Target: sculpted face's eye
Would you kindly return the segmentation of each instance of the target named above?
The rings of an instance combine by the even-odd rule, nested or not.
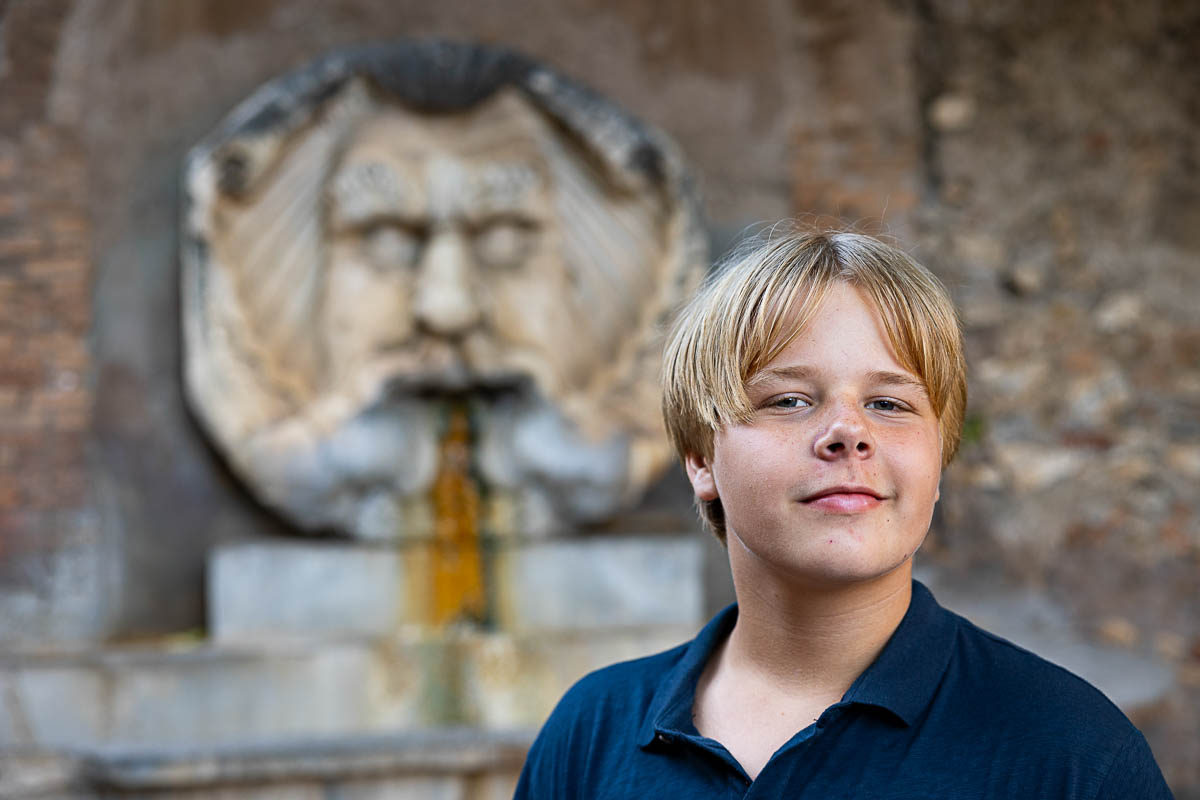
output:
[[[375,267],[382,270],[410,267],[416,263],[422,241],[415,231],[393,224],[377,224],[368,228],[364,233],[363,245],[368,257]]]
[[[473,243],[476,256],[483,265],[496,268],[515,267],[526,261],[532,252],[536,237],[536,227],[524,221],[507,219],[490,222],[475,233]]]

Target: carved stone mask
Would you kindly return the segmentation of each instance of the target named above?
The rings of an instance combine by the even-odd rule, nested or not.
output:
[[[670,144],[587,91],[515,54],[462,45],[407,45],[335,54],[297,74],[266,85],[193,153],[188,162],[184,297],[187,390],[198,417],[252,493],[306,530],[331,530],[371,540],[426,535],[433,524],[427,499],[438,469],[439,440],[453,409],[471,418],[471,472],[508,516],[505,525],[536,535],[607,517],[634,499],[670,458],[658,417],[657,373],[663,319],[699,277],[704,261],[702,237],[683,168]],[[473,65],[468,101],[435,110],[400,72],[450,59]]]

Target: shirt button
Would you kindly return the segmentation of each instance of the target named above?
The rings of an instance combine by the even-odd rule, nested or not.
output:
[[[655,735],[658,742],[666,744],[671,742],[670,737],[663,733],[659,733]]]

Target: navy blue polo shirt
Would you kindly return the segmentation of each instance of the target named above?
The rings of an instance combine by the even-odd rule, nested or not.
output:
[[[582,678],[561,700],[532,746],[515,797],[551,800],[641,798],[696,800],[703,798],[888,798],[892,800],[943,798],[1099,799],[1172,798],[1143,736],[1111,702],[1085,681],[941,608],[926,587],[915,581],[909,610],[875,662],[859,676],[843,698],[777,750],[753,782],[721,743],[700,735],[691,720],[697,680],[717,646],[730,634],[737,617],[736,604],[722,611],[690,642],[666,652],[602,669]]]

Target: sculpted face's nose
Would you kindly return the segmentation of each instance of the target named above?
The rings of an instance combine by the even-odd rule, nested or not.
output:
[[[461,334],[479,321],[480,312],[472,284],[474,275],[468,246],[459,232],[452,230],[442,230],[433,232],[418,267],[414,300],[414,313],[418,321],[432,332],[443,335]]]
[[[868,459],[874,454],[875,446],[871,433],[861,413],[855,408],[840,408],[833,415],[825,428],[814,441],[814,453],[819,459],[832,461],[845,458],[856,459]]]

